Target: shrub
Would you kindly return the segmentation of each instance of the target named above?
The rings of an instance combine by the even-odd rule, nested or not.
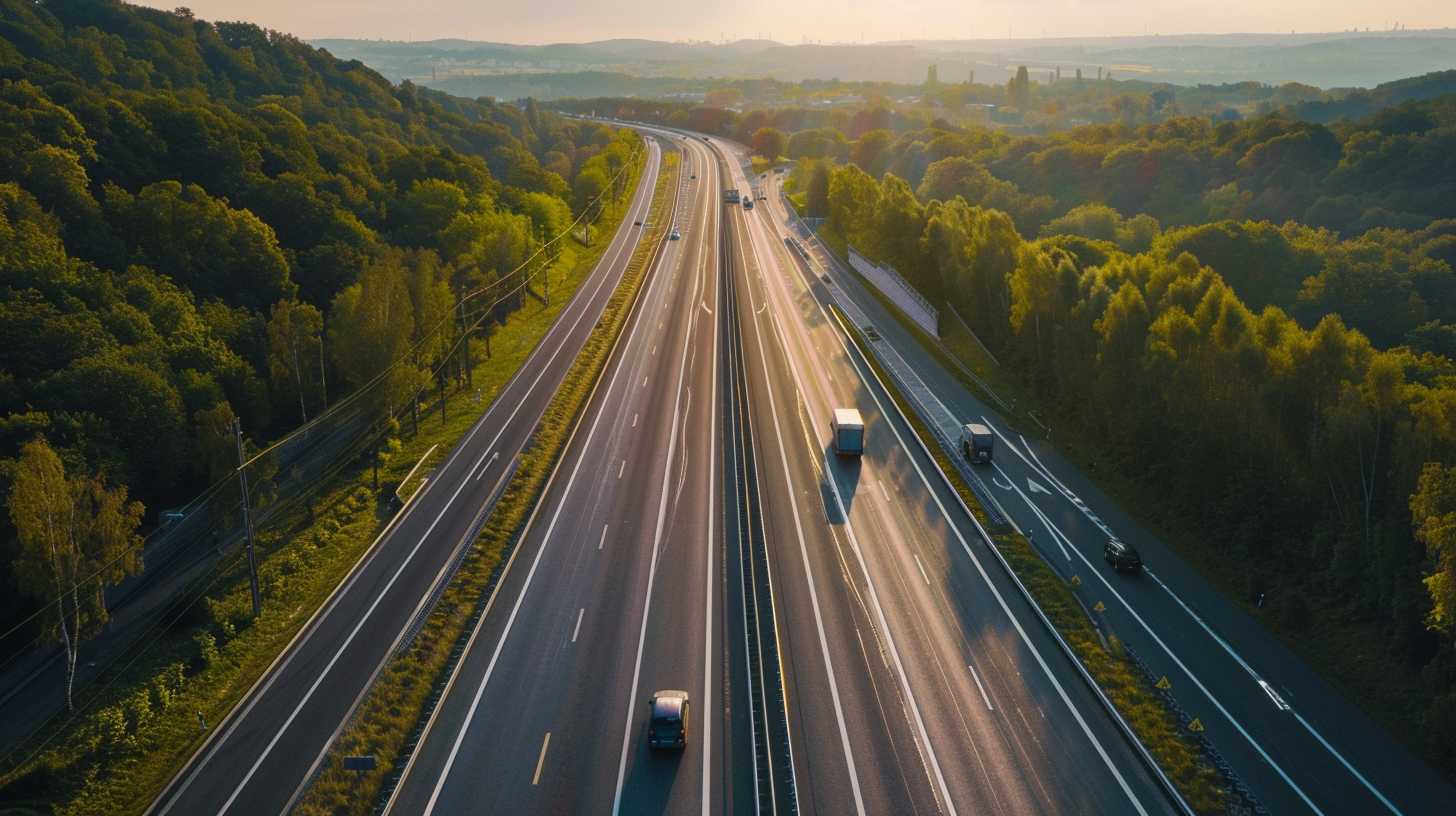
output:
[[[129,695],[123,702],[123,706],[128,730],[134,735],[142,732],[152,720],[153,716],[150,691],[146,688],[139,688]]]
[[[195,661],[198,670],[204,669],[215,662],[219,655],[216,639],[210,631],[200,631],[194,634],[193,639],[197,651]]]

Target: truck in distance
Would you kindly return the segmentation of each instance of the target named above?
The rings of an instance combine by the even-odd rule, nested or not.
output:
[[[961,444],[964,455],[971,463],[991,463],[994,445],[994,435],[990,428],[980,423],[970,423],[963,426]]]
[[[862,455],[864,448],[864,422],[857,409],[849,408],[835,408],[831,426],[833,448],[836,454],[858,456]]]
[[[726,188],[724,192],[724,202],[731,204],[735,204],[739,203],[740,199],[739,191],[735,188]]]

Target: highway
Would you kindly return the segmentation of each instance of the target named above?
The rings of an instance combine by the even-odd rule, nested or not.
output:
[[[522,448],[591,331],[627,265],[642,231],[632,223],[647,216],[661,161],[661,147],[650,142],[645,167],[622,224],[598,264],[526,362],[417,495],[368,550],[348,578],[223,723],[197,751],[148,810],[154,815],[283,813],[324,758],[327,747],[461,546],[473,539],[488,510],[488,502]]]
[[[701,143],[687,142],[677,223],[683,239],[670,242],[648,277],[635,312],[530,523],[491,610],[483,617],[388,809],[397,814],[481,812],[544,813],[742,812],[731,755],[747,752],[742,728],[733,729],[725,688],[724,586],[718,347],[720,219],[717,166]],[[657,689],[683,689],[691,694],[690,735],[683,752],[649,752],[645,740],[646,700]]]
[[[1155,535],[1144,529],[1043,439],[1039,429],[1018,429],[971,392],[920,345],[866,290],[858,277],[806,240],[816,256],[812,274],[828,275],[867,314],[881,337],[913,367],[937,398],[961,421],[980,419],[990,424],[998,436],[994,467],[982,468],[984,485],[1013,523],[1029,534],[1048,562],[1065,577],[1078,576],[1084,581],[1081,596],[1089,608],[1102,601],[1101,626],[1131,648],[1156,677],[1167,677],[1181,706],[1201,723],[1222,758],[1271,813],[1370,814],[1447,813],[1456,799],[1456,791],[1247,614],[1213,588]],[[1103,562],[1101,548],[1109,533],[1138,547],[1148,568],[1139,578],[1117,575]],[[768,200],[755,209],[768,231],[808,238],[786,211],[770,174]]]
[[[827,314],[823,284],[796,264],[761,204],[751,212],[734,207],[730,227],[738,254],[738,300],[778,609],[799,802],[804,813],[1164,813],[1172,806],[1013,586],[985,552],[973,526],[889,402]],[[860,460],[837,457],[830,447],[828,420],[833,406],[856,406],[866,416],[866,452]],[[737,156],[732,156],[736,187],[749,189]]]

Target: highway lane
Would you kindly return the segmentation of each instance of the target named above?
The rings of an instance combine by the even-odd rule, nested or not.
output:
[[[725,784],[732,744],[719,657],[724,647],[723,590],[717,399],[718,219],[716,168],[701,145],[686,143],[687,161],[699,179],[684,178],[679,224],[683,240],[671,242],[646,283],[641,301],[519,546],[516,560],[472,640],[390,806],[390,813],[529,812],[735,812],[733,784]],[[686,689],[692,698],[690,742],[683,752],[650,752],[645,745],[645,700],[655,689]]]
[[[329,744],[458,548],[473,537],[486,512],[485,504],[527,440],[618,282],[642,231],[632,225],[648,211],[661,159],[660,148],[651,144],[642,176],[621,226],[596,267],[522,367],[414,499],[377,540],[343,584],[248,695],[195,754],[148,810],[156,814],[282,813],[321,761]]]
[[[960,510],[899,418],[882,410],[889,405],[821,309],[822,283],[802,275],[760,207],[752,213],[735,208],[733,229],[742,247],[740,311],[751,377],[770,539],[773,543],[800,798],[806,812],[926,813],[933,812],[1166,812],[1170,807],[1144,766],[1006,578],[989,564],[970,519]],[[827,419],[835,405],[856,405],[867,418],[867,452],[858,462],[837,458],[828,449]],[[734,162],[738,188],[750,186]]]
[[[1248,615],[1220,595],[1153,534],[1142,528],[1038,436],[1016,429],[948,373],[863,288],[858,280],[818,251],[819,271],[829,273],[870,317],[882,337],[906,358],[946,406],[958,417],[986,419],[998,433],[996,463],[983,478],[1009,516],[1028,533],[1055,570],[1082,577],[1086,604],[1105,603],[1104,626],[1132,648],[1156,675],[1169,677],[1176,698],[1191,715],[1199,718],[1222,757],[1273,813],[1444,813],[1456,799],[1456,792]],[[1150,567],[1141,579],[1115,575],[1101,560],[1101,547],[1109,532],[1139,548]],[[766,207],[778,230],[787,231],[788,216],[773,190]]]

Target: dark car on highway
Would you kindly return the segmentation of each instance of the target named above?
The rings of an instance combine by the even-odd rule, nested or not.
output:
[[[684,748],[689,729],[690,700],[687,692],[678,690],[658,690],[648,701],[649,712],[648,741],[651,748]]]
[[[1143,565],[1139,553],[1134,547],[1114,538],[1109,538],[1104,545],[1104,559],[1118,571],[1136,574],[1141,572]]]

